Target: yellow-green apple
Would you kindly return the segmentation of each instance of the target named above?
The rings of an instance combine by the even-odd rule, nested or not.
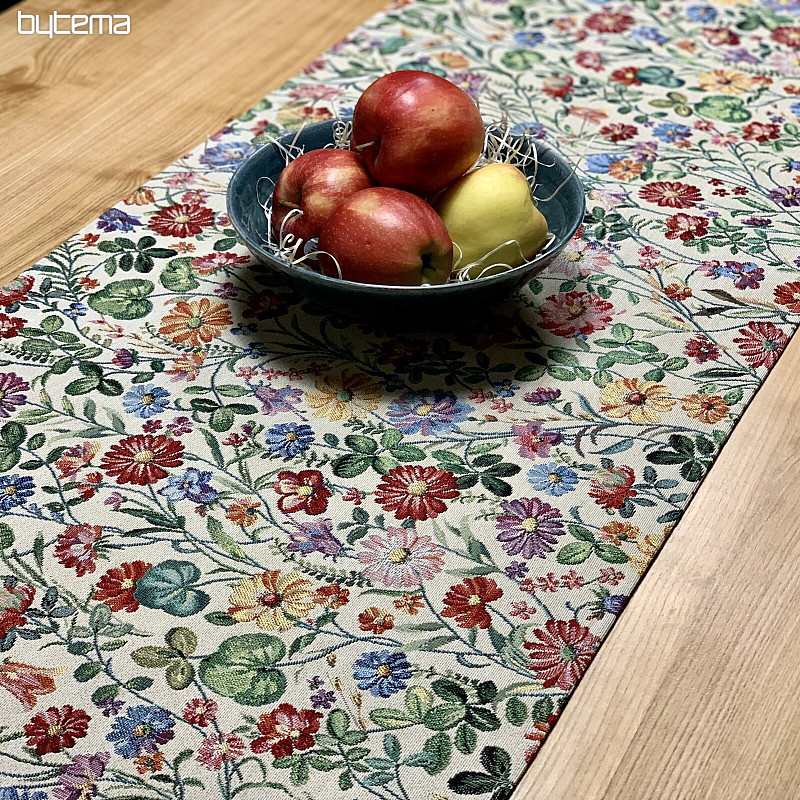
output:
[[[531,259],[543,246],[547,238],[547,222],[534,203],[530,187],[524,174],[516,166],[505,163],[491,163],[470,172],[456,181],[437,199],[435,207],[446,226],[453,242],[455,257],[461,252],[459,268],[471,265],[467,271],[470,278],[495,274],[503,271],[502,267],[487,269],[489,265],[501,263],[513,267]]]
[[[272,228],[276,241],[280,241],[282,235],[290,234],[304,241],[317,236],[325,222],[342,201],[356,192],[374,185],[359,155],[349,150],[337,149],[316,149],[303,154],[291,161],[281,172],[274,189],[272,204]],[[302,213],[286,217],[295,209],[299,209]]]
[[[446,283],[451,273],[453,246],[444,223],[429,204],[417,196],[406,191],[387,187],[374,187],[359,191],[343,202],[324,225],[319,237],[319,263],[323,274],[365,283],[404,286]],[[340,276],[333,259],[339,264]]]
[[[484,126],[475,103],[463,90],[445,78],[420,70],[402,70],[384,75],[368,86],[357,101],[354,111],[350,148],[361,153],[368,169],[377,184],[406,190],[431,197],[471,167],[481,154],[484,140]]]

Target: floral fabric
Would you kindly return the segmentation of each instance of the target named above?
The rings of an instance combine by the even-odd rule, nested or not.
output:
[[[792,0],[606,3],[566,1],[399,0],[263,101],[89,225],[0,292],[0,543],[4,580],[0,588],[0,799],[53,800],[269,797],[418,800],[508,796],[742,412],[790,339],[800,312],[800,3]],[[233,169],[267,136],[350,110],[363,87],[388,70],[406,66],[446,75],[475,96],[487,121],[505,113],[514,129],[550,140],[577,164],[589,198],[586,220],[563,258],[483,319],[448,332],[399,334],[346,320],[308,303],[251,260],[226,218],[224,192]]]

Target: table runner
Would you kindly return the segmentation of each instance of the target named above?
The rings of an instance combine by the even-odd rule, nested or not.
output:
[[[0,542],[4,579],[0,592],[0,788],[2,800],[240,797],[431,799],[465,796],[508,797],[753,394],[788,342],[800,310],[797,209],[800,205],[800,2],[616,3],[399,0],[275,92],[85,228],[0,292]],[[577,164],[588,194],[588,216],[565,255],[509,301],[451,332],[395,332],[347,320],[304,301],[239,246],[225,214],[224,190],[235,165],[271,136],[351,109],[362,88],[387,70],[412,67],[448,76],[479,100],[483,115],[550,141]]]

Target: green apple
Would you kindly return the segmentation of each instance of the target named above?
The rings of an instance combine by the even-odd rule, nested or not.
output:
[[[454,258],[458,257],[459,247],[462,253],[459,268],[469,265],[468,274],[470,278],[495,274],[504,271],[504,267],[486,268],[493,264],[506,264],[512,268],[530,260],[545,244],[548,232],[546,220],[534,204],[530,187],[523,172],[514,165],[505,163],[491,163],[466,174],[445,190],[435,203],[435,207],[445,224],[454,244]]]

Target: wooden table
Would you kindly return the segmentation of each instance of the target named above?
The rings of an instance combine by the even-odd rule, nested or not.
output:
[[[800,428],[793,419],[800,403],[800,343],[793,341],[742,419],[684,517],[629,603],[515,796],[515,800],[639,800],[689,798],[786,800],[800,797],[800,551]],[[305,0],[290,13],[277,0],[126,0],[61,0],[60,13],[129,13],[133,22],[130,36],[25,37],[17,34],[16,12],[49,14],[54,6],[41,0],[28,0],[0,15],[0,254],[0,283],[6,282],[215,130],[245,110],[380,8],[384,0]]]

